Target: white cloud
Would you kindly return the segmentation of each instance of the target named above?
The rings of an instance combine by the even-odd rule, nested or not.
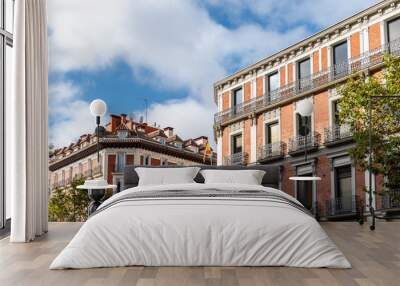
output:
[[[213,124],[213,115],[214,111],[212,107],[208,107],[192,99],[188,98],[187,99],[178,101],[174,99],[163,104],[159,103],[153,104],[148,111],[149,122],[162,123],[163,127],[169,126],[174,127],[174,132],[179,135],[182,139],[186,139],[190,137],[204,135],[208,136],[212,142]]]
[[[195,0],[134,0],[52,0],[48,2],[49,14],[49,25],[50,65],[51,73],[62,74],[71,71],[90,71],[108,68],[117,61],[123,61],[131,67],[133,76],[147,84],[166,89],[188,89],[188,97],[181,101],[168,101],[161,105],[156,103],[150,107],[150,118],[162,125],[174,125],[186,136],[198,136],[204,133],[212,134],[213,113],[217,110],[213,102],[212,84],[227,74],[228,70],[242,67],[305,37],[310,32],[305,28],[300,26],[282,31],[272,25],[265,27],[247,22],[234,28],[228,28],[220,24],[208,14],[204,2]],[[310,21],[323,25],[328,21],[334,21],[346,14],[351,14],[357,7],[365,6],[373,0],[353,0],[354,4],[339,5],[346,0],[327,1],[306,1],[210,0],[211,5],[216,5],[225,11],[250,10],[262,17],[270,17],[277,21],[288,19]],[[83,132],[88,132],[91,121],[84,121],[89,115],[85,109],[89,103],[83,101],[72,85],[67,83],[66,87],[73,96],[66,105],[73,108],[52,110],[56,122],[51,129],[53,143],[63,144]],[[68,91],[52,91],[51,97],[68,96]]]
[[[84,133],[92,133],[95,127],[95,122],[89,111],[89,103],[81,99],[82,93],[80,89],[71,82],[61,80],[50,85],[49,90],[49,116],[52,123],[50,127],[49,138],[49,142],[53,144],[57,147],[67,146],[74,140]]]

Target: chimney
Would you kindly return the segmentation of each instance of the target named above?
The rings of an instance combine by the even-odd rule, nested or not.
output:
[[[165,134],[169,137],[173,136],[174,135],[173,132],[174,128],[170,127],[165,127],[164,130]]]
[[[121,122],[126,123],[127,122],[126,118],[127,120],[127,114],[123,114],[123,112],[120,116],[121,120]]]
[[[121,121],[121,117],[117,115],[113,115],[112,113],[111,118],[111,132],[114,133],[116,132],[116,128],[120,125]]]

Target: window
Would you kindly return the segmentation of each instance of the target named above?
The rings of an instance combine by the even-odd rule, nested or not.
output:
[[[240,134],[232,136],[232,154],[241,153],[242,151],[242,134]]]
[[[392,20],[387,23],[387,34],[388,42],[391,42],[396,40],[400,38],[400,18],[395,18],[397,19]]]
[[[122,172],[124,168],[125,164],[125,154],[123,153],[117,153],[117,167],[116,171],[118,172]]]
[[[338,75],[346,75],[346,73],[348,69],[348,56],[347,41],[336,45],[333,48],[333,56],[334,72],[335,76]]]
[[[266,124],[266,129],[265,136],[266,136],[265,140],[266,144],[270,144],[275,143],[279,141],[280,133],[279,124],[278,122],[274,122],[272,123]]]
[[[278,72],[276,72],[267,76],[267,86],[268,98],[271,100],[275,99],[277,95],[277,91],[279,87],[279,77]]]
[[[0,65],[1,63],[0,72],[0,147],[0,229],[4,227],[6,220],[11,217],[10,206],[11,205],[10,194],[5,190],[9,189],[5,187],[5,175],[6,169],[4,168],[5,164],[5,141],[6,139],[4,135],[6,126],[4,118],[7,104],[6,98],[11,92],[11,76],[12,62],[13,24],[14,2],[13,0],[0,0]]]
[[[309,86],[311,83],[310,77],[311,73],[311,69],[310,58],[308,58],[299,62],[298,63],[298,72],[299,88],[302,89],[303,89]]]
[[[145,166],[149,166],[151,161],[151,160],[150,156],[145,156],[144,164]]]
[[[232,103],[234,110],[235,114],[238,110],[235,108],[243,102],[243,93],[242,88],[240,88],[235,90],[234,89],[232,99]]]
[[[304,117],[297,113],[296,115],[296,119],[297,135],[304,136],[309,135],[311,132],[311,127],[312,129],[311,122],[311,116]]]

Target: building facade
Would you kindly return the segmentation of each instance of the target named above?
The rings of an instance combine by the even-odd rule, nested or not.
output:
[[[208,139],[205,135],[194,139],[182,140],[174,131],[172,127],[161,128],[143,123],[139,123],[127,118],[125,114],[111,116],[111,120],[105,127],[101,128],[99,139],[100,145],[99,160],[97,156],[97,138],[95,134],[83,134],[78,141],[66,147],[55,150],[49,158],[49,182],[51,189],[68,187],[74,178],[104,178],[108,183],[117,185],[120,190],[124,190],[123,179],[123,172],[125,165],[159,166],[164,165],[188,165],[211,164],[216,164],[216,154],[204,156],[206,146]]]
[[[364,202],[368,202],[368,198],[363,189],[368,186],[368,173],[360,170],[352,161],[347,152],[354,145],[350,127],[339,125],[337,100],[340,96],[337,91],[338,85],[343,84],[352,74],[362,73],[368,76],[378,76],[383,68],[383,54],[388,53],[396,55],[400,52],[400,1],[383,1],[304,40],[256,63],[214,84],[214,96],[218,109],[214,119],[217,145],[218,165],[241,164],[245,165],[258,164],[273,164],[281,166],[281,189],[299,199],[305,206],[314,211],[322,210],[326,216],[338,213],[340,209],[354,210]],[[314,107],[312,115],[308,118],[303,117],[295,110],[298,102],[305,99],[312,100]],[[316,182],[292,182],[290,176],[318,175],[323,180]],[[377,176],[373,181],[373,190],[379,191],[383,179]],[[305,148],[309,154],[307,162],[304,157]],[[373,197],[373,204],[377,203],[378,197]]]

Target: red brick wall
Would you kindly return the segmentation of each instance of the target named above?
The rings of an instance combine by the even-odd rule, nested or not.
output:
[[[288,66],[288,84],[292,83],[293,81],[293,63],[289,63]]]
[[[257,118],[256,135],[256,145],[257,159],[259,155],[259,147],[263,145],[264,129],[264,114],[260,114]]]
[[[319,51],[314,51],[312,55],[313,59],[313,73],[315,73],[319,72]]]
[[[112,184],[113,175],[112,174],[115,170],[116,159],[116,155],[108,155],[108,159],[107,162],[108,169],[107,180],[109,184]]]
[[[319,209],[320,207],[321,214],[324,214],[326,201],[331,199],[331,167],[330,160],[325,156],[319,156],[318,159],[316,167],[316,176],[317,176],[321,177],[321,180],[316,182],[316,192],[318,204]]]
[[[282,176],[281,189],[286,193],[294,197],[295,196],[294,189],[294,182],[291,180],[288,179],[292,176],[295,176],[295,167],[291,166],[291,164],[289,163],[287,163],[283,165],[281,176]]]
[[[323,139],[324,129],[325,128],[329,126],[329,114],[328,97],[328,93],[329,92],[325,91],[321,93],[314,96],[314,125],[315,129],[314,130],[320,134],[321,140]]]
[[[351,56],[352,58],[360,56],[360,34],[358,31],[350,36],[351,48]]]
[[[368,27],[369,35],[369,49],[372,50],[377,48],[381,46],[381,34],[380,23],[377,23],[372,25]]]
[[[126,157],[126,165],[133,165],[134,163],[134,155],[132,154],[127,154]]]
[[[251,82],[246,82],[244,85],[244,101],[247,101],[251,99]]]
[[[289,140],[293,135],[293,104],[291,104],[281,107],[280,118],[281,137],[281,141],[286,143],[287,145],[289,141]],[[287,153],[287,147],[286,149],[285,153],[286,151]]]
[[[321,60],[322,70],[327,70],[328,68],[328,54],[327,47],[325,47],[321,49]]]
[[[280,86],[285,86],[286,84],[286,67],[284,66],[280,68]]]
[[[225,110],[229,109],[230,105],[230,101],[229,99],[230,93],[231,92],[227,91],[223,93],[222,98],[222,109]]]
[[[244,121],[244,142],[244,153],[245,151],[248,155],[248,159],[250,160],[251,156],[251,119],[248,119]]]
[[[263,77],[261,76],[259,77],[257,77],[256,82],[256,94],[257,98],[259,96],[263,96]]]

